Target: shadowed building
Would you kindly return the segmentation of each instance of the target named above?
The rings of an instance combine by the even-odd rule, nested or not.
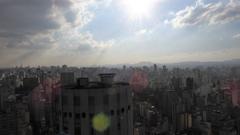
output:
[[[81,78],[77,79],[77,85],[71,86],[63,86],[59,100],[57,103],[58,121],[56,121],[57,125],[56,129],[61,133],[62,132],[67,133],[73,135],[96,135],[100,134],[109,135],[132,135],[133,133],[132,103],[131,92],[128,83],[114,83],[113,80],[114,74],[100,74],[101,82],[89,82],[88,78]],[[95,122],[96,125],[94,125],[94,120],[92,120],[100,115],[100,117],[98,121]],[[72,75],[70,78],[74,78]]]

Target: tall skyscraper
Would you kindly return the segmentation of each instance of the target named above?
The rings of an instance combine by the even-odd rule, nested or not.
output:
[[[132,105],[132,95],[128,83],[119,83],[113,82],[114,74],[99,74],[101,82],[89,82],[88,78],[81,78],[77,79],[76,85],[69,86],[63,86],[60,95],[60,97],[57,103],[57,114],[58,121],[56,121],[57,125],[57,129],[60,133],[62,132],[67,133],[73,135],[99,135],[97,134],[106,135],[133,135],[133,128]]]

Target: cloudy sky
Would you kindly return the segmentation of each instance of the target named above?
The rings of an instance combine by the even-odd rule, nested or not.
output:
[[[23,65],[29,65],[33,66],[42,65],[60,65],[64,64],[80,66],[86,66],[108,64],[135,63],[145,61],[164,63],[186,61],[216,61],[240,58],[240,0],[0,0],[0,67]]]

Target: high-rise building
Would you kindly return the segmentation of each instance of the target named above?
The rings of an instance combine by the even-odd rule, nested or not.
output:
[[[3,135],[16,135],[17,133],[16,115],[16,113],[12,112],[0,112],[0,134]]]
[[[16,120],[17,122],[16,106],[14,99],[14,96],[10,95],[12,96],[9,96],[7,100],[5,102],[4,110],[0,110],[0,134],[3,135],[16,135],[17,131],[17,127]]]
[[[74,83],[74,73],[72,72],[65,72],[61,73],[61,82],[62,86],[73,85]]]
[[[99,74],[101,82],[89,82],[88,78],[81,78],[77,79],[76,85],[70,86],[63,86],[59,97],[61,97],[57,100],[57,105],[56,109],[57,115],[56,128],[57,132],[62,132],[73,135],[99,135],[97,134],[106,135],[133,135],[132,99],[131,97],[132,95],[128,83],[117,83],[113,81],[114,77],[114,74]],[[95,127],[93,119],[102,114],[108,122],[106,124],[106,120],[100,118],[97,124],[98,127]],[[105,129],[100,130],[97,128],[101,128],[101,127]]]

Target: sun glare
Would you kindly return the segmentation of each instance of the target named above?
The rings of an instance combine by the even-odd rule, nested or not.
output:
[[[122,4],[124,8],[124,9],[128,15],[131,19],[138,19],[147,18],[151,16],[152,10],[154,6],[155,5],[157,0],[122,0]]]

